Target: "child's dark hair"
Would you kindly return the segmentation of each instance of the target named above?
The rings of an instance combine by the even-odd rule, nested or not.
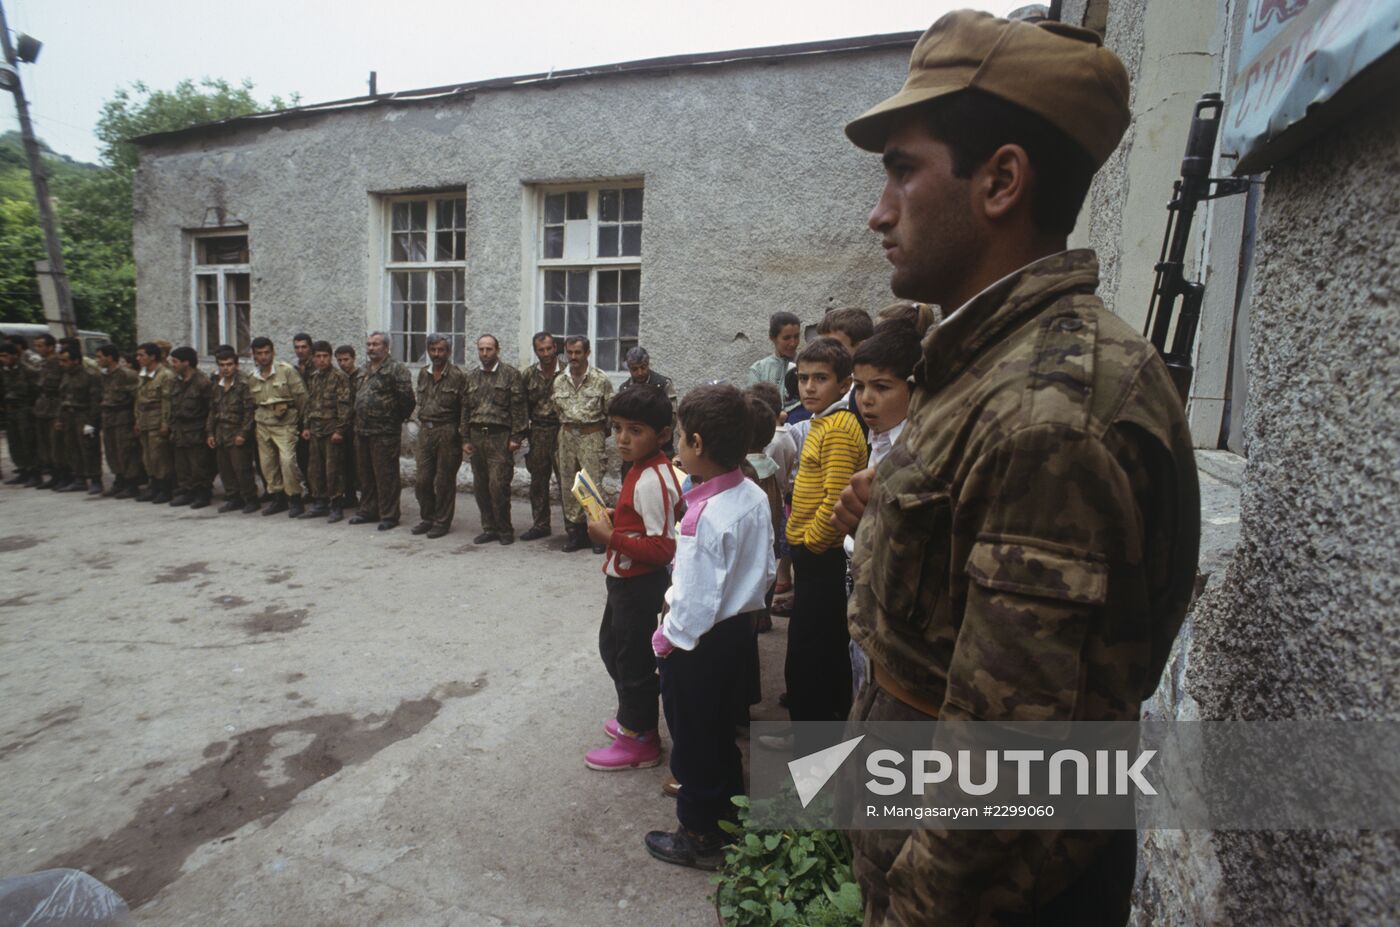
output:
[[[748,385],[745,392],[762,400],[771,410],[773,417],[779,415],[782,410],[782,396],[780,390],[775,384],[768,382],[761,382]]]
[[[829,335],[836,332],[846,334],[854,347],[873,335],[874,325],[868,312],[864,309],[852,307],[830,309],[818,323],[816,332],[820,335]]]
[[[765,399],[751,393],[746,396],[752,423],[748,453],[761,453],[773,439],[776,429],[776,418]]]
[[[609,403],[607,411],[609,416],[640,422],[649,426],[659,432],[672,424],[672,411],[669,400],[661,390],[645,386],[620,391]]]
[[[903,322],[884,322],[873,336],[860,344],[856,349],[852,361],[852,366],[865,365],[890,372],[901,379],[910,376],[922,353],[916,329],[913,325]]]
[[[708,384],[691,389],[679,405],[678,416],[687,437],[697,434],[701,437],[705,454],[717,465],[726,469],[737,467],[747,454],[751,430],[751,415],[748,401],[740,390],[729,384]]]
[[[784,327],[791,325],[796,325],[800,326],[801,322],[797,315],[788,311],[779,311],[774,313],[770,316],[769,327],[769,339],[776,338],[781,332]]]
[[[805,346],[799,354],[797,360],[799,373],[802,363],[821,363],[829,365],[838,380],[845,380],[852,372],[852,357],[843,344],[836,339],[824,336],[816,338]]]

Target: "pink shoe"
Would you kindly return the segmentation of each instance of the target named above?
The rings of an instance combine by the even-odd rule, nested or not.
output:
[[[620,734],[609,746],[589,752],[585,757],[585,765],[589,768],[602,771],[613,771],[653,767],[659,765],[661,752],[659,746],[659,737],[656,730],[636,737],[632,737]]]
[[[603,728],[606,735],[615,740],[620,734],[620,726],[615,717],[605,722]]]

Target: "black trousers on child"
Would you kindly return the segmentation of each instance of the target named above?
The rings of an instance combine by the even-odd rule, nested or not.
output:
[[[785,673],[787,678],[789,714],[793,722],[847,720],[852,703],[852,689],[845,581],[845,555],[840,545],[822,553],[814,553],[802,546],[793,546],[791,552],[795,589],[795,597],[788,630]]]
[[[694,651],[676,650],[658,662],[664,711],[671,737],[670,770],[682,787],[677,800],[677,816],[681,826],[704,835],[719,833],[718,821],[733,818],[735,811],[730,799],[745,792],[741,754],[735,740],[735,707],[744,697],[742,652],[752,645],[752,617],[747,612],[721,621],[700,638]]]
[[[658,697],[660,691],[656,673],[656,661],[651,642],[670,582],[669,572],[662,569],[630,578],[606,577],[607,600],[599,633],[599,648],[603,663],[615,685],[618,701],[616,720],[624,727],[639,733],[653,732],[658,726]]]

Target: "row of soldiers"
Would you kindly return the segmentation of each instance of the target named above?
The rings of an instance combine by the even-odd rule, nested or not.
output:
[[[468,371],[450,362],[450,339],[439,334],[427,337],[427,361],[414,383],[407,366],[391,358],[389,338],[381,332],[367,337],[365,363],[357,365],[356,350],[299,334],[293,340],[296,365],[277,360],[269,338],[252,340],[253,368],[240,371],[238,354],[227,344],[215,350],[216,375],[206,375],[193,348],[144,343],[127,359],[113,345],[98,347],[95,358],[84,357],[78,340],[39,335],[32,346],[12,341],[0,346],[0,372],[11,454],[20,473],[9,483],[194,508],[210,506],[215,472],[225,488],[221,511],[342,520],[353,505],[351,524],[375,523],[384,531],[400,522],[400,465],[402,425],[417,409],[416,494],[420,517],[412,532],[438,538],[449,532],[455,513],[456,477],[464,457],[470,459],[483,529],[475,543],[514,543],[509,497],[516,452],[525,447],[533,523],[520,537],[529,541],[551,535],[551,482],[561,487],[568,552],[589,547],[585,514],[569,490],[579,469],[602,475],[612,381],[590,363],[590,344],[585,336],[565,339],[566,363],[553,336],[541,331],[531,341],[537,362],[523,372],[500,360],[499,340],[486,333],[476,343],[480,366]],[[628,358],[632,376],[622,388],[660,388],[675,403],[671,381],[651,371],[645,349],[635,348]],[[102,452],[116,480],[103,488]],[[260,473],[265,490],[259,495],[254,473]]]

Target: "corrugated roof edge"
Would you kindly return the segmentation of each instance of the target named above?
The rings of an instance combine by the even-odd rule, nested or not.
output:
[[[543,85],[578,79],[730,64],[913,45],[922,32],[903,32],[793,44],[663,57],[450,85],[351,98],[219,120],[172,131],[137,136],[131,141],[144,146],[154,146],[220,130],[338,111],[421,101],[488,90],[500,90]]]

